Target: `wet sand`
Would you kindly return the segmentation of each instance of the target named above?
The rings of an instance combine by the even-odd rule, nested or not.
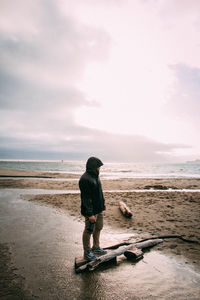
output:
[[[141,193],[133,192],[122,192],[120,193],[104,193],[106,201],[106,208],[104,220],[105,224],[116,229],[124,229],[124,231],[136,235],[138,240],[150,237],[161,236],[179,235],[197,243],[188,243],[176,238],[177,239],[165,239],[165,243],[157,247],[161,250],[166,253],[185,256],[185,260],[200,267],[200,263],[199,259],[200,255],[200,224],[199,193],[157,192],[156,193],[150,192]],[[24,195],[23,197],[28,200],[35,201],[45,204],[51,205],[60,209],[67,210],[71,216],[83,221],[83,219],[80,215],[80,194],[57,194],[55,195]],[[133,214],[132,218],[130,219],[125,218],[120,212],[118,204],[121,200],[125,202],[131,210]]]
[[[18,274],[16,272],[17,269],[12,260],[11,251],[9,245],[0,243],[0,299],[4,299],[17,300],[24,299],[28,300],[31,299],[35,299],[31,293],[25,289],[24,284],[24,278]]]
[[[189,265],[183,256],[173,255],[172,257],[164,254],[157,246],[145,252],[143,259],[136,263],[125,261],[118,266],[110,264],[93,272],[78,274],[74,273],[74,257],[82,255],[81,235],[84,224],[69,216],[68,212],[60,208],[56,208],[50,204],[24,200],[20,196],[27,195],[31,196],[37,190],[25,189],[0,189],[0,209],[1,213],[0,224],[0,242],[3,247],[3,260],[0,258],[0,273],[4,287],[0,298],[5,300],[28,299],[46,299],[50,300],[59,299],[101,299],[105,300],[146,299],[164,299],[168,300],[175,299],[199,299],[200,288],[200,280],[199,269]],[[105,226],[101,239],[103,247],[123,240],[132,237],[132,231],[128,232],[122,228]]]
[[[200,246],[200,193],[191,191],[200,189],[200,178],[172,178],[168,179],[150,178],[130,178],[128,179],[102,179],[102,183],[106,202],[105,223],[111,227],[116,228],[122,228],[127,232],[135,234],[141,239],[153,236],[180,235],[187,239],[196,243],[187,243],[177,239],[166,239],[165,243],[159,246],[160,250],[178,255],[184,255],[189,262],[199,266]],[[74,174],[31,172],[24,171],[0,170],[0,188],[25,188],[61,190],[78,190],[78,180],[79,176]],[[80,215],[80,194],[64,194],[44,195],[33,195],[23,196],[26,200],[35,201],[52,206],[67,211],[72,215],[80,220],[84,220]],[[127,204],[133,213],[133,218],[127,219],[120,213],[118,204],[121,200]],[[190,189],[190,192],[175,191],[176,189]],[[148,191],[151,187],[160,190],[152,191]],[[133,189],[139,190],[136,192],[128,191]],[[146,189],[146,191],[140,192],[138,191]],[[169,191],[166,189],[173,189],[174,191]],[[114,192],[105,192],[111,190]],[[123,190],[129,190],[124,193]]]

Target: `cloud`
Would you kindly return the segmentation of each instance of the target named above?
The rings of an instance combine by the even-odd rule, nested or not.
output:
[[[92,61],[106,59],[109,49],[110,38],[106,32],[98,28],[85,25],[74,19],[70,15],[63,17],[59,9],[56,1],[29,1],[2,1],[1,5],[3,17],[0,22],[0,52],[1,56],[0,65],[0,106],[2,147],[9,145],[12,149],[17,148],[20,144],[29,149],[32,144],[40,145],[41,140],[48,147],[50,138],[52,142],[57,139],[57,135],[69,139],[78,130],[73,119],[74,110],[81,105],[96,105],[95,103],[87,99],[86,95],[80,91],[77,85],[82,76],[86,64]]]
[[[10,2],[4,1],[4,8],[6,8],[6,24],[16,24],[13,26],[4,26],[4,22],[0,23],[1,39],[1,54],[4,59],[4,65],[9,69],[9,64],[11,61],[11,70],[20,74],[30,71],[28,74],[36,80],[41,80],[40,73],[43,77],[43,82],[48,79],[48,73],[52,76],[55,84],[60,81],[64,84],[68,83],[72,80],[77,80],[83,71],[85,65],[89,60],[104,59],[108,53],[110,38],[108,34],[101,29],[85,25],[69,15],[63,17],[57,6],[57,1],[32,1],[27,1],[16,1],[10,10]],[[33,72],[34,69],[39,72],[34,76]],[[23,28],[17,26],[22,23],[24,24]],[[32,26],[25,26],[31,22]],[[45,71],[47,72],[46,77],[44,77]],[[20,7],[18,7],[18,2],[20,2]],[[18,68],[13,70],[13,66]],[[13,17],[13,11],[15,12]]]
[[[195,67],[191,67],[184,64],[178,64],[170,67],[173,71],[176,78],[175,87],[171,95],[170,101],[167,103],[167,107],[171,114],[175,114],[179,116],[182,120],[184,118],[186,122],[191,122],[199,128],[200,122],[199,116],[200,108],[200,68]]]
[[[1,92],[0,97],[0,105],[2,109],[17,110],[23,111],[28,110],[36,110],[45,109],[45,107],[51,108],[60,106],[69,108],[74,107],[81,104],[90,104],[84,99],[84,95],[78,90],[72,86],[67,87],[63,88],[58,88],[51,86],[48,87],[37,82],[32,82],[25,78],[19,76],[15,76],[11,74],[7,74],[1,71],[0,74],[0,88]]]
[[[130,135],[132,136],[107,133],[99,130],[94,130],[74,125],[71,128],[71,136],[70,133],[70,129],[66,127],[66,131],[58,128],[43,134],[41,131],[36,136],[32,135],[20,138],[14,137],[6,137],[0,139],[1,143],[0,154],[2,158],[6,157],[9,158],[16,157],[17,153],[19,158],[33,158],[33,152],[34,154],[34,158],[53,159],[71,159],[75,158],[80,159],[85,159],[90,156],[98,156],[107,161],[122,161],[127,162],[132,161],[136,162],[149,161],[155,161],[172,160],[171,152],[178,148],[184,148],[188,146],[180,144],[169,144],[159,143],[142,136]]]
[[[64,88],[77,83],[81,78],[85,67],[88,62],[98,60],[104,59],[108,56],[110,39],[108,34],[101,29],[85,25],[70,16],[70,15],[63,17],[57,6],[57,1],[32,1],[20,1],[12,2],[12,10],[10,1],[3,1],[1,14],[7,16],[0,22],[1,69],[5,72],[7,77],[11,73],[12,78],[16,77],[23,80],[29,81],[34,84],[39,84],[47,87],[51,86],[60,88]]]
[[[115,29],[116,36],[124,38],[123,31],[119,34],[118,30],[121,26],[119,22],[121,7],[123,7],[123,18],[126,18],[127,2],[133,10],[134,6],[130,1],[113,0],[97,2],[101,8],[101,12],[106,12],[109,2],[109,13],[105,23],[101,13],[96,12],[99,21],[94,23],[93,16],[91,24],[83,21],[80,15],[84,16],[84,5],[82,1],[80,11],[76,16],[76,4],[72,3],[73,13],[71,13],[70,6],[71,1],[45,0],[18,0],[14,1],[2,0],[1,5],[0,34],[0,115],[1,122],[0,135],[0,157],[9,158],[57,158],[64,159],[71,158],[84,159],[91,155],[96,155],[108,160],[138,161],[165,160],[175,149],[187,147],[181,144],[164,144],[140,135],[124,135],[110,133],[100,130],[85,127],[80,125],[74,116],[77,109],[83,106],[97,106],[98,97],[94,97],[96,101],[91,101],[90,95],[80,89],[80,84],[89,65],[95,62],[102,63],[103,67],[107,70],[103,63],[108,60],[113,44],[118,47],[123,39],[118,42],[112,39],[111,32]],[[132,65],[137,71],[136,78],[140,77],[141,63],[132,50],[137,48],[136,42],[132,41],[132,48],[128,48],[130,39],[127,35],[126,44],[120,46],[125,49],[117,63],[117,72],[114,67],[114,73],[121,74],[121,78],[130,77],[126,80],[130,83],[130,92],[132,88],[132,76],[127,76],[123,70],[125,61],[129,70]],[[188,91],[193,92],[192,80],[189,84],[189,73],[176,67],[176,72],[185,73],[186,78],[182,78],[180,74],[176,74],[180,81],[180,91],[183,84],[188,84]],[[143,26],[140,31],[134,31],[135,36],[139,36],[142,48],[138,47],[138,54],[142,51],[146,54],[143,42]],[[92,14],[93,1],[87,0],[87,14]],[[118,7],[114,23],[110,17],[113,13],[112,8]],[[129,23],[124,28],[132,28],[132,17],[130,8]],[[95,78],[96,85],[102,90],[102,81]],[[107,83],[109,87],[115,76],[111,75]],[[135,13],[136,17],[140,2],[137,2]],[[137,25],[137,18],[135,17],[133,25]],[[140,7],[141,16],[143,16],[143,7]],[[92,74],[93,78],[98,76],[97,72]],[[126,91],[127,85],[120,87]],[[104,90],[107,97],[109,91]],[[104,123],[103,115],[100,122]],[[107,32],[106,25],[111,31]],[[143,114],[143,105],[140,106]],[[117,81],[118,86],[122,83]],[[149,56],[144,55],[143,59]],[[126,54],[131,54],[130,58]]]

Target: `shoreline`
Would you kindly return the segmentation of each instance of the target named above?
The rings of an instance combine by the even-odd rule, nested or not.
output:
[[[21,171],[13,170],[6,170],[0,169],[0,188],[25,188],[23,189],[31,188],[38,189],[73,190],[79,190],[78,182],[80,175],[68,173],[61,173],[55,172],[51,173],[45,172]],[[189,189],[196,190],[200,189],[200,178],[161,178],[133,178],[111,179],[104,179],[100,176],[102,184],[103,190],[125,190],[144,189],[149,190],[153,188],[165,190],[174,189]]]
[[[0,167],[0,178],[3,177],[13,177],[21,178],[19,177],[36,178],[52,178],[50,179],[57,178],[80,178],[83,172],[78,172],[72,173],[74,172],[54,171],[31,171],[27,170],[7,169],[1,169]],[[130,175],[119,177],[119,175],[109,175],[102,171],[100,175],[102,180],[121,180],[126,179],[124,180],[135,179],[148,179],[163,180],[167,179],[172,180],[188,179],[190,180],[195,179],[200,180],[200,174],[192,174],[188,175],[188,174],[177,175],[173,174],[169,175],[163,174],[158,174],[134,175]]]
[[[136,238],[143,239],[157,236],[178,235],[197,243],[188,243],[184,242],[179,239],[165,239],[164,243],[159,245],[156,249],[170,255],[184,258],[185,262],[190,264],[194,267],[200,269],[200,263],[199,259],[200,251],[200,194],[194,190],[200,189],[200,178],[161,179],[149,178],[130,178],[126,179],[105,180],[101,179],[106,203],[106,208],[104,220],[106,227],[123,230],[127,233],[133,233]],[[59,178],[59,181],[36,179],[30,178],[34,172],[23,171],[23,178],[17,178],[18,175],[22,175],[22,171],[9,171],[0,170],[0,175],[12,175],[16,178],[0,179],[0,189],[6,188],[37,189],[59,190],[59,193],[47,194],[34,194],[24,195],[23,199],[36,202],[43,205],[47,205],[63,211],[67,211],[72,217],[82,222],[85,220],[80,214],[80,195],[78,192],[78,182],[79,176],[70,174],[65,176],[70,179],[66,181],[62,180],[63,173],[53,173],[53,178]],[[124,201],[132,211],[133,215],[132,219],[126,219],[121,213],[119,209],[119,201]],[[163,190],[157,190],[153,191],[145,188],[152,186],[162,187]],[[75,194],[65,193],[65,190],[77,190]],[[48,176],[46,172],[39,172],[38,176]],[[176,191],[176,189],[183,189],[183,187],[192,191]],[[165,190],[173,187],[173,191]],[[134,189],[138,191],[131,191]],[[112,192],[105,191],[112,190]]]

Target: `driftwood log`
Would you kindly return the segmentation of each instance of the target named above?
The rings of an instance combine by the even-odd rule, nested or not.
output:
[[[122,213],[125,217],[131,218],[132,217],[132,213],[129,207],[122,201],[120,201],[119,204],[119,208]]]
[[[149,248],[163,242],[163,240],[161,239],[151,239],[146,241],[134,243],[128,244],[130,245],[121,246],[116,249],[108,251],[108,253],[104,255],[100,256],[95,260],[88,262],[81,257],[82,258],[76,258],[75,261],[75,269],[76,273],[82,272],[86,270],[92,271],[94,270],[100,265],[106,262],[111,261],[116,261],[116,257],[117,257],[123,254],[129,259],[139,260],[139,259],[143,257],[143,252],[139,249]]]
[[[124,255],[128,260],[132,260],[136,261],[142,258],[143,258],[143,254],[142,250],[134,247],[135,248],[132,248],[128,250],[127,249],[124,253]]]

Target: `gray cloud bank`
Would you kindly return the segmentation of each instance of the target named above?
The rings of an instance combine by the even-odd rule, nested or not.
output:
[[[1,122],[0,131],[0,158],[41,159],[84,159],[91,155],[99,156],[107,160],[130,161],[159,161],[167,158],[172,151],[185,145],[163,144],[141,136],[129,136],[112,134],[79,126],[74,120],[74,113],[77,108],[83,105],[97,105],[90,101],[86,97],[77,87],[77,83],[83,75],[85,67],[88,62],[105,60],[109,55],[109,48],[112,42],[108,34],[99,28],[93,28],[80,23],[69,16],[63,16],[56,2],[52,0],[36,1],[1,1],[0,42],[0,115]]]
[[[7,158],[30,159],[85,159],[90,156],[98,156],[107,161],[124,161],[122,162],[137,161],[141,162],[144,161],[170,161],[170,154],[173,149],[184,148],[184,145],[172,144],[165,144],[159,143],[142,136],[125,135],[113,134],[81,127],[71,123],[68,124],[60,122],[62,123],[48,127],[48,136],[45,130],[44,133],[38,127],[38,133],[34,136],[28,137],[29,131],[27,129],[27,135],[21,138],[9,137],[1,138],[0,158]]]

